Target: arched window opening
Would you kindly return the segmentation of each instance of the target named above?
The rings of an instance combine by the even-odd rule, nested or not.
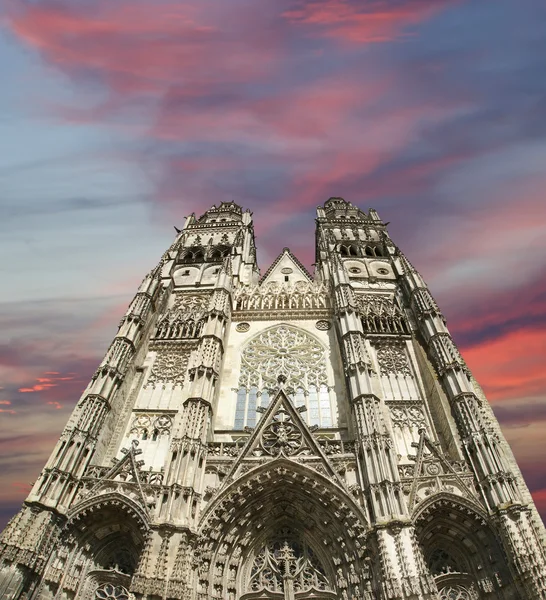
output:
[[[279,325],[263,332],[254,337],[242,351],[241,370],[237,392],[234,428],[241,431],[245,426],[254,427],[259,419],[261,410],[269,405],[271,395],[278,386],[278,375],[284,375],[286,379],[284,390],[295,406],[307,408],[301,415],[309,425],[317,425],[321,427],[333,427],[332,401],[326,367],[325,349],[316,339],[304,331],[285,325]]]
[[[154,429],[152,437],[152,441],[157,441],[159,435],[159,431],[156,429]]]
[[[359,303],[360,312],[363,328],[366,333],[389,334],[409,334],[409,327],[406,316],[397,299],[389,296],[364,296],[360,298]]]
[[[185,253],[182,257],[181,262],[184,263],[193,263],[200,262],[204,261],[204,254],[203,249],[199,246],[193,246],[195,247],[188,248]]]
[[[341,245],[340,248],[340,254],[343,256],[349,256],[349,249],[347,246]]]
[[[147,429],[143,429],[141,439],[144,441],[148,439],[148,431]]]
[[[372,248],[370,246],[366,246],[365,249],[365,255],[369,257],[373,257],[374,255]]]
[[[66,445],[66,441],[63,441],[56,455],[56,459],[57,457],[58,459],[61,454]]]

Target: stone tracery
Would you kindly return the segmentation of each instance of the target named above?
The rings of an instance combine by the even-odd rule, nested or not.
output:
[[[106,583],[98,587],[95,592],[95,598],[98,600],[129,600],[129,595],[125,587],[117,585],[117,586],[110,583]]]
[[[234,292],[235,305],[236,311],[279,311],[324,310],[328,308],[328,296],[326,287],[323,283],[299,281],[293,284],[272,282],[268,284],[251,286],[242,286]]]
[[[268,406],[270,394],[278,385],[279,375],[285,379],[285,390],[297,406],[305,406],[308,412],[307,419],[309,424],[318,424],[324,427],[332,426],[332,417],[326,365],[325,349],[317,340],[305,331],[286,325],[279,325],[261,332],[250,341],[244,349],[242,354],[235,421],[235,429],[241,429],[245,426],[254,426],[256,422],[256,408]]]
[[[255,557],[251,570],[248,587],[251,591],[258,592],[262,590],[267,590],[273,592],[286,592],[287,587],[292,588],[294,592],[300,592],[313,590],[331,590],[332,588],[321,565],[309,545],[289,528],[281,528],[262,548]]]

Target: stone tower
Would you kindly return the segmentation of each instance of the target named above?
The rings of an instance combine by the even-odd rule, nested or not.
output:
[[[389,237],[376,211],[364,212],[340,198],[332,198],[316,211],[316,273],[313,277],[286,247],[262,277],[258,271],[251,213],[232,203],[223,203],[198,218],[190,216],[155,269],[145,277],[120,324],[118,332],[78,404],[26,502],[4,531],[0,546],[0,598],[36,600],[177,600],[238,599],[525,600],[546,599],[546,572],[544,530],[525,483],[483,393],[466,366],[423,279]]]

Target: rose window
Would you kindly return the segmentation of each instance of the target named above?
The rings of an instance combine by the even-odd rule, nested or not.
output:
[[[322,427],[332,427],[332,413],[326,363],[325,349],[316,338],[304,331],[287,325],[280,325],[266,330],[251,339],[242,352],[241,370],[237,395],[235,422],[235,429],[242,429],[246,426],[254,427],[257,420],[257,409],[267,407],[272,393],[278,386],[279,375],[285,380],[284,387],[286,393],[296,406],[303,406],[307,409],[302,416],[311,425],[317,424]]]

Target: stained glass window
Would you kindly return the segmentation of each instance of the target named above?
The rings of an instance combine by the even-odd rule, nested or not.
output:
[[[333,426],[331,399],[326,367],[325,349],[314,337],[302,330],[286,325],[279,325],[264,331],[253,338],[243,350],[236,406],[234,429],[242,429],[246,426],[254,427],[259,419],[260,413],[255,410],[259,407],[267,408],[273,390],[278,387],[278,376],[285,376],[284,389],[296,407],[305,406],[307,410],[302,415],[309,425],[318,425],[323,428]]]

